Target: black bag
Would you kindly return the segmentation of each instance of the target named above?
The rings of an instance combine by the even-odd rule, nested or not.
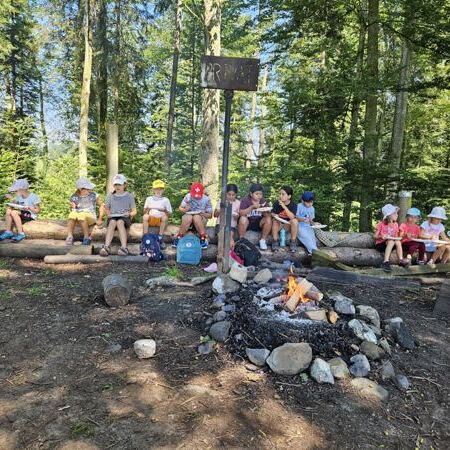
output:
[[[240,238],[235,244],[234,250],[237,255],[244,261],[244,266],[257,266],[261,257],[261,254],[258,248],[248,240],[244,238]]]

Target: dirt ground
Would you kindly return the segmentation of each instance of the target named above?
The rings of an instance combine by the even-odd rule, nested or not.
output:
[[[421,346],[411,353],[396,350],[392,359],[395,366],[411,379],[412,389],[402,394],[392,384],[383,383],[392,395],[386,404],[373,404],[355,396],[344,381],[331,386],[301,381],[300,377],[279,377],[264,370],[253,372],[246,361],[231,354],[222,345],[209,355],[201,356],[195,351],[203,331],[204,314],[211,301],[210,286],[147,291],[144,280],[164,271],[165,266],[149,267],[143,265],[47,266],[40,261],[0,259],[0,449],[85,449],[220,448],[369,449],[382,448],[405,449],[450,449],[449,392],[450,363],[448,322],[431,314],[437,290],[431,287],[409,290],[372,290],[359,286],[340,288],[342,293],[379,309],[382,318],[401,315]],[[109,308],[102,301],[101,278],[111,273],[123,273],[133,282],[134,290],[131,305],[118,309]],[[133,342],[143,336],[157,340],[157,356],[148,360],[138,360],[133,352]],[[182,269],[187,278],[199,269]]]

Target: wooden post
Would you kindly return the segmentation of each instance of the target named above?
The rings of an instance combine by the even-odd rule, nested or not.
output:
[[[107,193],[113,191],[112,180],[113,176],[118,173],[119,169],[119,160],[118,137],[118,125],[115,123],[108,123],[107,126],[106,149],[106,155],[107,177]]]
[[[410,207],[411,209],[412,201],[412,192],[410,191],[400,191],[398,195],[399,199],[399,217],[398,222],[400,223],[405,221],[406,217],[406,212]]]
[[[102,282],[104,293],[105,302],[110,306],[114,307],[126,305],[130,299],[132,288],[127,279],[121,275],[117,274],[111,274],[104,278]]]

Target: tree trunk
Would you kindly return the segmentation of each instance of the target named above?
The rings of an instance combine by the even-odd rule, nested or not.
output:
[[[266,150],[265,120],[267,115],[267,107],[265,102],[265,98],[262,98],[260,105],[259,133],[259,144],[257,154],[258,166],[260,170],[263,170],[264,161],[264,157]],[[264,67],[264,69],[261,81],[261,93],[267,92],[266,91],[268,79],[268,66],[267,63]]]
[[[92,72],[92,33],[90,21],[90,2],[95,0],[83,0],[84,10],[84,22],[83,26],[84,40],[84,56],[83,75],[81,92],[80,107],[79,141],[79,176],[87,176],[87,169],[88,165],[87,156],[88,134],[89,105],[90,97],[90,88]]]
[[[27,239],[27,245],[23,246],[8,242],[3,242],[0,248],[0,257],[30,258],[33,259],[42,259],[47,255],[59,255],[74,254],[91,255],[92,253],[93,246],[77,245],[71,246],[67,246],[63,240],[39,239]]]
[[[112,192],[113,188],[112,182],[112,178],[118,173],[119,169],[119,162],[118,139],[118,127],[116,123],[108,123],[107,126],[106,149],[106,161],[107,181],[106,192]]]
[[[220,91],[215,89],[204,89],[203,94],[203,131],[200,160],[202,173],[202,180],[213,204],[215,204],[218,198],[219,166],[219,125],[220,103]],[[207,55],[211,55],[220,56],[221,48],[221,8],[222,0],[204,0],[205,12],[205,47]]]
[[[102,284],[104,292],[104,298],[106,303],[110,306],[114,307],[123,306],[128,304],[131,296],[132,288],[129,282],[126,278],[119,274],[110,274],[102,280]]]
[[[367,51],[367,89],[365,119],[365,133],[363,149],[363,161],[361,191],[361,201],[359,223],[360,231],[369,231],[372,227],[371,201],[372,201],[375,180],[373,175],[373,171],[376,166],[377,143],[378,139],[377,132],[378,71],[379,55],[378,43],[379,37],[379,0],[368,0],[368,28]]]
[[[44,173],[46,172],[48,160],[49,149],[48,142],[48,138],[46,130],[45,122],[44,105],[44,98],[42,82],[42,78],[39,76],[39,92],[40,108],[39,112],[41,132],[43,141],[43,153],[44,169]]]
[[[175,30],[173,48],[173,53],[172,68],[168,116],[166,144],[165,149],[165,159],[166,171],[170,168],[172,161],[172,153],[173,131],[175,116],[175,104],[177,84],[178,66],[181,42],[182,12],[182,0],[176,0],[175,9]]]
[[[256,154],[254,146],[254,121],[256,113],[257,99],[257,93],[253,91],[252,96],[251,109],[249,119],[249,129],[247,132],[246,155],[245,156],[245,165],[246,169],[249,169],[255,161],[256,157]]]

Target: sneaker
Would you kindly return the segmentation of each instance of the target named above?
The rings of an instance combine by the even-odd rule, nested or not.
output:
[[[433,259],[430,259],[427,263],[427,265],[433,265],[434,263]]]
[[[179,240],[178,236],[177,238],[173,239],[172,243],[172,247],[176,248],[178,244]]]
[[[91,240],[88,236],[88,238],[83,238],[82,245],[89,245],[91,244]]]
[[[384,261],[381,266],[382,269],[386,272],[391,272],[392,270],[390,262],[386,261]]]
[[[127,256],[129,255],[129,251],[127,247],[120,247],[118,251],[118,255],[121,256]]]
[[[279,250],[280,248],[279,242],[277,241],[272,241],[271,248],[273,252],[275,252]]]
[[[74,240],[73,236],[68,236],[65,241],[65,244],[68,245],[73,245]]]
[[[297,252],[298,248],[296,242],[294,241],[290,241],[289,246],[289,248],[290,252],[294,252],[293,253]]]
[[[163,239],[163,235],[158,235],[160,246],[161,249],[165,249],[166,247],[166,246]]]
[[[202,249],[207,249],[209,245],[208,240],[206,239],[200,239],[200,244]]]
[[[418,260],[417,263],[419,265],[425,265],[426,263],[426,261],[424,260]]]
[[[11,238],[11,240],[15,242],[19,242],[23,240],[24,238],[25,240],[26,235],[24,233],[20,233],[16,235]]]
[[[266,250],[268,249],[267,244],[265,239],[261,239],[259,242],[260,249],[262,250]]]
[[[10,231],[5,231],[1,234],[0,235],[0,241],[13,238],[15,234]]]
[[[399,261],[399,266],[403,267],[407,267],[411,264],[411,260],[407,259],[403,259]]]

